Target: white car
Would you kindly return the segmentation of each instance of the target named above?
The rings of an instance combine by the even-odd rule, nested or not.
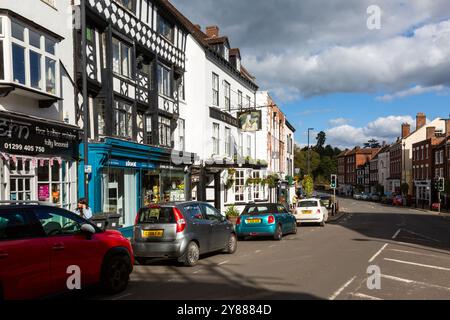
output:
[[[326,207],[323,202],[319,199],[303,199],[298,202],[294,214],[296,218],[298,224],[305,223],[318,223],[322,226],[324,226],[328,219],[328,211]]]

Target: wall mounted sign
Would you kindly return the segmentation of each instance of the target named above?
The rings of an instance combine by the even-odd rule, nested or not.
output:
[[[229,114],[218,109],[213,107],[210,107],[210,117],[217,120],[224,122],[232,126],[236,127],[240,126],[239,125],[238,119],[234,117]]]
[[[261,110],[251,110],[247,111],[239,112],[238,115],[239,127],[242,131],[247,132],[254,132],[262,130],[262,114]]]
[[[0,151],[11,154],[24,155],[28,155],[61,156],[67,158],[77,159],[79,154],[78,149],[81,130],[73,126],[55,123],[45,120],[40,120],[33,118],[4,112],[0,112]]]
[[[112,159],[107,162],[107,166],[124,167],[128,168],[145,169],[154,169],[156,168],[155,164],[151,163],[134,161],[132,160],[126,160]]]

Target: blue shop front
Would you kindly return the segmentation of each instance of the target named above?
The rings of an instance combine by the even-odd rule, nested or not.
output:
[[[171,150],[126,141],[107,137],[104,141],[97,143],[89,143],[88,148],[88,163],[90,167],[88,190],[89,194],[89,202],[94,214],[106,213],[121,214],[120,223],[123,227],[119,230],[127,237],[132,237],[132,228],[139,208],[154,203],[185,200],[185,179],[184,166],[176,166],[171,163]],[[80,161],[79,174],[79,196],[84,197],[84,175],[85,169],[84,161]],[[83,154],[83,145],[81,145],[80,154]]]

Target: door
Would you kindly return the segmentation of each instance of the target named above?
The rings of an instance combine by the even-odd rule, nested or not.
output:
[[[188,226],[191,237],[199,242],[201,254],[210,251],[209,245],[210,241],[210,228],[209,221],[205,217],[201,209],[199,204],[190,204],[183,207],[184,214],[190,222]]]
[[[11,210],[3,209],[0,212],[0,283],[3,287],[4,297],[7,299],[27,299],[36,298],[50,294],[52,290],[50,283],[50,254],[43,236],[32,222],[32,214],[29,210],[17,209]]]
[[[231,226],[222,214],[215,208],[208,204],[202,204],[202,208],[206,218],[209,223],[211,232],[210,241],[210,251],[216,250],[223,249],[227,242],[230,234]]]
[[[293,227],[293,223],[291,223],[287,209],[286,210],[285,206],[277,204],[277,214],[282,224],[282,227],[283,233],[287,233],[292,231]]]
[[[68,290],[67,283],[68,278],[74,273],[69,270],[75,267],[80,271],[80,280],[82,287],[98,282],[101,266],[105,252],[104,245],[97,239],[95,235],[89,238],[81,232],[81,226],[87,222],[78,216],[70,212],[63,209],[49,207],[35,210],[35,215],[46,235],[46,244],[50,254],[50,259],[51,281],[55,292],[62,292]]]

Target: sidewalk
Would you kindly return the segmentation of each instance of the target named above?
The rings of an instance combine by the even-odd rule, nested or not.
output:
[[[346,212],[342,211],[339,212],[335,215],[334,216],[330,215],[329,214],[328,223],[337,221],[347,214]]]
[[[440,212],[430,210],[428,209],[416,208],[412,207],[411,210],[414,210],[424,212],[431,214],[433,214],[437,216],[441,216],[446,219],[450,219],[450,213],[444,212],[438,213]]]

